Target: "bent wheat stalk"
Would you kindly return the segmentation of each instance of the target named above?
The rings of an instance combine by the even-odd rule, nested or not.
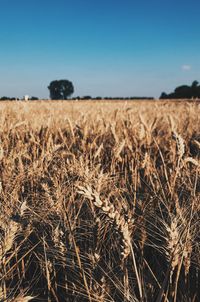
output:
[[[129,225],[128,223],[122,215],[117,210],[111,202],[107,199],[101,200],[98,192],[94,191],[88,184],[86,187],[80,186],[78,186],[78,193],[82,195],[92,201],[95,206],[103,211],[104,213],[115,226],[116,229],[122,237],[122,242],[123,252],[121,253],[124,261],[129,255],[131,253],[133,261],[134,268],[138,285],[139,292],[141,301],[143,297],[141,281],[140,280],[136,262],[135,256],[131,242],[131,233],[129,229]]]

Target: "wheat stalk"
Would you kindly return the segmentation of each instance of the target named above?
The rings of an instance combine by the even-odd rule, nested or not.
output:
[[[130,229],[128,222],[126,222],[124,217],[118,211],[111,202],[107,199],[105,199],[101,200],[98,192],[94,190],[88,185],[86,187],[80,186],[78,186],[78,193],[82,194],[83,195],[87,198],[92,201],[95,206],[103,211],[106,216],[108,217],[112,224],[114,224],[115,228],[119,233],[122,237],[122,246],[123,250],[122,253],[123,259],[127,258],[130,253],[131,240],[131,236]]]
[[[188,157],[184,159],[184,162],[187,163],[191,163],[195,166],[199,168],[200,166],[200,162],[197,160],[191,157]]]
[[[136,261],[133,249],[131,242],[131,233],[130,229],[132,228],[132,222],[129,218],[129,221],[126,221],[124,217],[114,206],[108,199],[105,199],[101,200],[98,192],[94,190],[88,185],[86,187],[80,186],[76,187],[78,188],[78,193],[81,194],[87,198],[92,201],[95,206],[103,211],[104,213],[114,225],[116,230],[121,236],[122,240],[122,244],[121,246],[123,250],[121,253],[123,262],[129,255],[131,253],[133,260],[134,267],[137,281],[139,290],[140,297],[142,300],[143,296],[141,282],[138,272],[137,268]]]
[[[166,242],[166,255],[171,264],[172,272],[173,272],[183,259],[183,261],[185,268],[185,274],[187,275],[189,271],[191,261],[190,258],[192,250],[192,238],[190,232],[190,230],[186,227],[188,223],[187,222],[183,214],[179,215],[177,212],[177,216],[172,215],[170,224],[163,222],[163,224],[165,227],[167,233]],[[179,211],[183,212],[180,208]]]
[[[171,262],[172,270],[173,271],[179,263],[181,256],[181,251],[182,247],[180,241],[180,229],[178,226],[178,221],[176,217],[175,216],[172,220],[170,225],[168,225],[164,223],[168,235],[166,239],[166,255],[167,255],[170,262]]]
[[[177,153],[179,156],[179,158],[182,158],[185,152],[185,145],[184,140],[180,134],[178,134],[175,130],[171,133],[173,133],[173,137],[175,138],[177,145]]]
[[[200,151],[200,142],[196,140],[191,141],[196,145],[196,146]]]
[[[30,301],[36,297],[28,296],[19,295],[19,296],[10,300],[7,301],[10,302],[26,302]]]

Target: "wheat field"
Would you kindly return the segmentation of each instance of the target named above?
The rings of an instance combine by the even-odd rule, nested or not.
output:
[[[200,103],[181,101],[95,101],[40,101],[36,102],[0,102],[0,301],[17,302],[35,301],[60,302],[64,301],[75,302],[134,302],[162,302],[193,302],[200,301],[200,151]]]

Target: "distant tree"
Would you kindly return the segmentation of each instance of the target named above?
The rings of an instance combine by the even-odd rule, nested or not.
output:
[[[29,99],[34,101],[35,100],[39,100],[39,98],[34,96],[33,96]]]
[[[197,88],[199,83],[199,82],[195,80],[194,82],[193,80],[191,87],[193,88]]]
[[[10,97],[4,96],[0,98],[0,100],[12,100],[12,101],[17,99],[14,97]]]
[[[54,100],[60,100],[58,99],[65,100],[74,93],[74,87],[72,83],[68,80],[55,80],[53,81],[52,81],[48,87],[48,88],[50,92],[50,98]]]
[[[87,95],[85,96],[83,96],[82,99],[85,100],[91,100],[93,98],[91,96]]]
[[[8,100],[10,99],[6,96],[4,96],[0,98],[2,99],[0,100]]]
[[[179,87],[175,88],[174,92],[167,94],[164,92],[163,91],[159,99],[180,99],[189,98],[187,99],[196,98],[200,98],[200,85],[197,84],[199,84],[198,81],[193,81],[191,85],[192,86],[185,85],[177,86]]]
[[[192,85],[191,86],[191,91],[192,97],[198,98],[199,96],[200,98],[200,86],[197,84],[199,84],[198,81],[193,81]]]
[[[175,98],[181,98],[179,99],[186,98],[190,98],[192,97],[191,92],[191,87],[186,85],[183,85],[178,87],[174,90],[174,94]]]

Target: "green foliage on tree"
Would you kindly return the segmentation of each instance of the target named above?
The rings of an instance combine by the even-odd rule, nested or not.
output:
[[[39,98],[34,96],[33,96],[29,99],[34,101],[35,100],[39,100]]]
[[[62,79],[64,80],[55,80],[50,83],[48,87],[48,88],[50,92],[50,98],[53,100],[65,100],[74,93],[74,87],[72,83],[68,80]]]
[[[4,96],[0,98],[0,101],[4,101],[8,100],[13,101],[17,99],[14,97],[10,97]]]
[[[200,85],[197,84],[199,84],[198,81],[193,81],[191,85],[192,86],[185,85],[177,86],[179,87],[175,88],[174,92],[167,94],[164,92],[163,91],[159,99],[180,99],[189,98],[187,99],[196,98],[200,98]]]

